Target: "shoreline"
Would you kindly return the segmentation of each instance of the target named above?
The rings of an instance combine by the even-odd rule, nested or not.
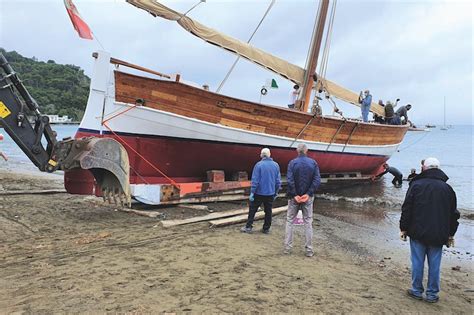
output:
[[[54,195],[37,195],[1,196],[0,229],[0,282],[0,294],[5,297],[0,303],[0,309],[9,312],[151,312],[155,311],[178,312],[315,312],[411,312],[470,313],[472,309],[472,259],[459,259],[448,251],[443,251],[440,302],[434,305],[412,300],[403,294],[410,284],[408,244],[398,240],[398,228],[385,219],[386,213],[368,222],[362,211],[343,212],[339,204],[335,210],[334,202],[316,199],[314,235],[315,258],[306,259],[302,249],[302,229],[298,226],[293,253],[289,257],[282,254],[285,216],[275,215],[270,236],[256,233],[250,235],[239,233],[240,225],[210,230],[206,222],[166,229],[162,227],[157,218],[142,217],[119,211],[94,196]],[[0,178],[4,189],[29,189],[42,185],[49,188],[62,187],[62,178],[47,178],[0,170]],[[201,210],[193,210],[177,207],[155,207],[165,218],[184,217],[206,214]],[[209,204],[215,210],[244,207],[245,203]],[[262,223],[257,220],[255,230],[259,229]],[[460,271],[451,269],[460,265]]]

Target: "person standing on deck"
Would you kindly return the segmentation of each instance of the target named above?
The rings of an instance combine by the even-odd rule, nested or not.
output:
[[[422,172],[411,180],[403,205],[400,220],[400,238],[406,242],[406,236],[410,237],[410,246],[412,269],[412,288],[407,290],[408,296],[418,300],[424,300],[430,303],[436,303],[439,299],[438,294],[440,290],[440,269],[443,245],[450,247],[454,246],[454,236],[457,230],[459,223],[460,214],[457,208],[456,194],[450,185],[446,183],[448,176],[441,170],[439,161],[435,158],[427,158],[424,162]],[[424,298],[423,278],[425,257],[428,262],[428,276],[427,287]]]
[[[375,113],[373,113],[374,122],[382,124],[385,124],[385,121],[384,116],[380,116]],[[382,100],[379,100],[378,105],[383,106],[381,107],[385,107],[385,105]]]
[[[387,101],[387,102],[384,108],[385,114],[385,123],[390,125],[394,125],[394,115],[395,117],[394,107],[391,101]]]
[[[254,167],[252,172],[251,187],[251,192],[249,198],[249,212],[247,222],[245,226],[241,228],[241,232],[246,233],[252,233],[253,223],[256,212],[263,202],[265,215],[262,233],[269,234],[272,221],[272,208],[273,202],[276,198],[281,185],[280,166],[270,157],[272,152],[267,148],[262,148],[260,156],[262,159]]]
[[[407,104],[406,106],[401,106],[396,112],[396,117],[398,117],[397,123],[398,125],[403,124],[408,124],[409,122],[407,113],[411,108],[412,107],[411,104]],[[402,124],[401,118],[402,118],[403,116],[404,120]]]
[[[390,166],[386,163],[385,162],[383,166],[385,170],[385,171],[373,177],[373,180],[375,180],[379,178],[388,173],[392,174],[394,177],[392,181],[392,183],[395,187],[400,188],[402,185],[403,175],[397,168]]]
[[[320,174],[317,162],[307,156],[308,149],[305,144],[298,144],[297,149],[298,157],[289,162],[287,174],[287,194],[289,198],[288,204],[287,217],[284,245],[284,254],[290,254],[293,244],[293,234],[294,220],[300,208],[302,210],[305,234],[305,255],[311,258],[314,254],[312,243],[313,233],[313,209],[314,195],[320,184]]]
[[[368,122],[368,113],[369,115],[372,99],[372,95],[371,95],[369,90],[365,90],[364,93],[364,97],[362,97],[362,92],[360,93],[359,100],[360,105],[361,103],[361,108],[362,118],[364,122]]]
[[[295,108],[295,104],[300,92],[300,88],[298,84],[294,85],[293,89],[290,93],[290,98],[288,106],[288,108],[293,109]]]

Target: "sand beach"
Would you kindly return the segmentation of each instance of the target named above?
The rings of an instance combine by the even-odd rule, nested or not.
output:
[[[410,284],[409,251],[407,244],[399,241],[397,228],[380,224],[361,225],[338,215],[331,216],[326,202],[317,199],[315,209],[315,257],[306,258],[301,247],[303,243],[301,232],[296,238],[296,244],[301,244],[289,256],[282,253],[284,215],[275,216],[271,235],[256,233],[250,235],[239,233],[240,225],[210,229],[207,222],[168,228],[161,227],[160,220],[204,215],[208,211],[176,207],[154,208],[161,213],[155,219],[121,211],[114,206],[104,204],[100,198],[70,195],[63,193],[5,195],[10,190],[62,189],[62,177],[32,175],[1,171],[0,252],[0,309],[2,313],[48,314],[55,313],[91,313],[116,312],[129,314],[160,313],[407,313],[471,314],[474,287],[472,279],[472,253],[447,249],[443,255],[440,303],[433,304],[412,300],[404,294]],[[245,203],[209,204],[214,211],[241,208]]]

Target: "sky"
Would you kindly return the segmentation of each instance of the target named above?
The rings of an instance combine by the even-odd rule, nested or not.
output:
[[[375,101],[401,99],[400,104],[413,104],[408,116],[417,125],[443,123],[443,102],[446,98],[446,124],[473,124],[473,5],[472,1],[421,1],[389,0],[374,1],[338,0],[326,77],[331,80],[354,91],[369,89]],[[54,60],[58,63],[79,65],[90,77],[93,64],[92,53],[103,48],[117,58],[168,74],[180,73],[183,80],[210,85],[211,91],[216,89],[225,76],[236,57],[223,49],[210,45],[185,31],[175,22],[157,18],[123,1],[115,0],[74,0],[76,7],[98,40],[91,41],[79,38],[72,25],[61,0],[0,0],[0,46],[9,51],[14,50],[27,57],[35,57],[43,61]],[[304,67],[318,5],[318,1],[300,0],[277,0],[252,40],[251,44],[299,66]],[[206,0],[187,15],[205,25],[244,41],[250,36],[270,4],[271,0]],[[280,88],[271,90],[261,101],[267,104],[286,106],[293,83],[248,61],[241,59],[222,90],[223,94],[251,101],[260,102],[260,89],[267,79],[275,78]],[[185,12],[199,1],[160,1],[175,10]],[[350,104],[337,103],[346,117],[360,117],[360,109]],[[332,114],[332,107],[325,101],[322,105],[324,114]]]

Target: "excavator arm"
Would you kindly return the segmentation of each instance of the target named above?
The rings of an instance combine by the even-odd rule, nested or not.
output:
[[[38,104],[30,94],[4,56],[0,52],[0,124],[13,140],[40,171],[49,172],[60,170],[66,171],[79,168],[91,170],[105,200],[112,202],[130,205],[131,199],[129,180],[129,165],[128,154],[122,145],[114,139],[108,138],[90,137],[78,139],[65,139],[59,142],[56,138],[56,133],[51,127],[48,116],[41,115]]]

